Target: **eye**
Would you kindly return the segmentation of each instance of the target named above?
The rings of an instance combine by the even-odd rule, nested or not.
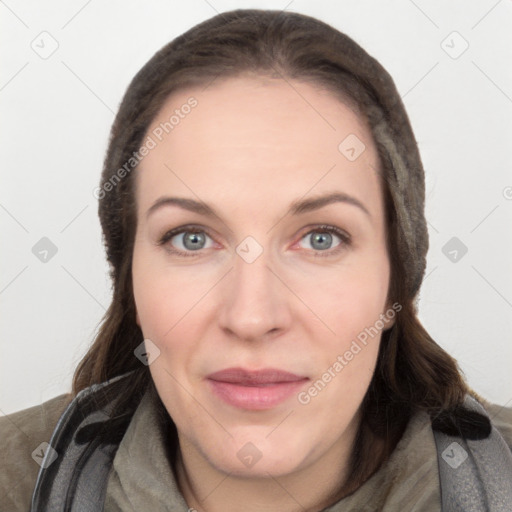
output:
[[[198,226],[183,226],[166,232],[158,241],[158,245],[165,245],[169,252],[182,256],[197,256],[204,249],[209,249],[213,247],[213,239],[208,235],[204,229]],[[308,232],[301,238],[301,242],[306,241],[308,245],[302,247],[314,251],[314,256],[331,256],[337,254],[342,250],[351,244],[351,237],[335,226],[323,225],[315,227]],[[333,246],[336,241],[338,238],[338,242]]]
[[[174,229],[165,233],[158,243],[160,245],[166,245],[169,247],[168,251],[185,256],[195,256],[194,252],[197,252],[203,249],[207,249],[212,247],[212,243],[207,244],[208,239],[213,242],[210,236],[201,228],[193,226],[182,226],[182,227]]]
[[[350,236],[334,226],[319,226],[306,233],[306,235],[302,237],[301,241],[306,241],[309,246],[304,247],[315,251],[314,256],[326,256],[336,254],[348,245],[350,245]],[[340,241],[333,247],[336,238]],[[319,254],[323,252],[327,254]]]

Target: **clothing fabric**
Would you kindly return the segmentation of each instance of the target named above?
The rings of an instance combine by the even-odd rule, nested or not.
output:
[[[73,398],[70,394],[61,394],[39,405],[31,407],[0,417],[0,512],[27,512],[30,508],[31,498],[42,460],[42,455],[46,445],[41,443],[49,443],[53,431],[60,417]]]
[[[157,510],[188,511],[189,507],[180,492],[166,454],[163,432],[158,421],[155,392],[149,389],[141,400],[117,449],[109,475],[104,510],[110,512],[143,510],[148,511]],[[418,413],[411,418],[403,435],[389,459],[356,491],[325,510],[329,512],[351,511],[355,512],[394,511],[435,512],[441,510],[438,459],[430,419],[426,413]],[[41,443],[49,441],[58,421],[71,399],[70,395],[61,395],[40,405],[0,418],[1,445],[0,474],[0,512],[28,511],[39,467],[37,459]],[[485,402],[484,405],[493,423],[512,450],[512,410]]]

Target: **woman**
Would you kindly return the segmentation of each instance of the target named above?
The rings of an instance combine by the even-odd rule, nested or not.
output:
[[[402,102],[388,73],[351,39],[318,20],[298,14],[274,11],[238,10],[219,15],[195,27],[165,46],[141,69],[128,88],[113,126],[101,181],[96,193],[115,293],[97,339],[75,372],[72,393],[2,419],[5,454],[1,489],[10,508],[38,510],[263,510],[296,511],[453,510],[463,502],[464,510],[507,510],[512,468],[512,410],[491,405],[467,386],[454,359],[437,345],[418,321],[414,302],[424,274],[428,239],[424,210],[424,174],[416,143]],[[492,478],[471,479],[487,471]],[[472,491],[457,494],[464,484]],[[36,421],[43,414],[44,429]]]

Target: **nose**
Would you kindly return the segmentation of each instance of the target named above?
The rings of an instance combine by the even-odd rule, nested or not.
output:
[[[289,328],[291,321],[291,314],[289,306],[291,292],[286,288],[271,267],[265,251],[254,261],[249,263],[236,253],[234,255],[233,269],[227,275],[221,292],[222,296],[219,314],[219,324],[223,331],[233,338],[248,341],[255,341],[272,339],[280,335]]]

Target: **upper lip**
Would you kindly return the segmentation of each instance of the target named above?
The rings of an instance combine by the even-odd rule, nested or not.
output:
[[[208,375],[208,379],[216,381],[243,385],[254,386],[265,384],[291,382],[305,380],[307,377],[297,375],[280,369],[268,368],[257,370],[249,370],[242,368],[228,368]]]

